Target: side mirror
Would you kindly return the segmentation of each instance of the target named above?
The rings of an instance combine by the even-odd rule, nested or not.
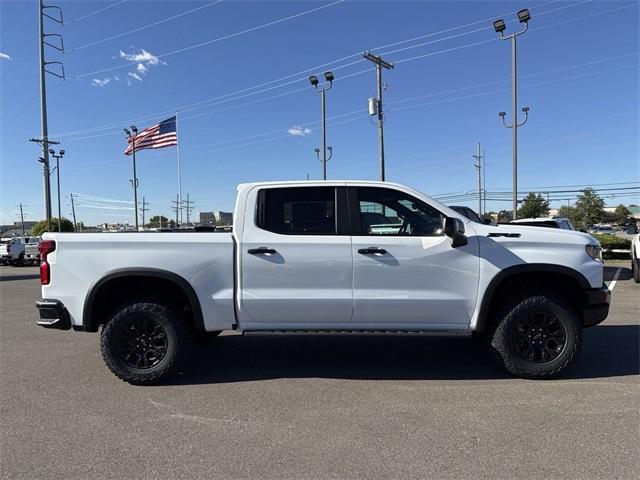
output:
[[[464,223],[459,219],[450,217],[446,217],[444,223],[444,234],[448,236],[452,239],[452,247],[455,248],[462,246],[467,245],[468,241],[465,235],[464,236],[465,230]]]
[[[492,220],[488,218],[484,218],[483,220],[482,218],[482,223],[485,225],[492,225]]]

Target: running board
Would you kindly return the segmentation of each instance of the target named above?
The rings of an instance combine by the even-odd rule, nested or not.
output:
[[[293,329],[295,330],[246,330],[242,331],[242,335],[369,335],[398,335],[421,336],[445,336],[449,337],[453,336],[464,337],[468,337],[473,334],[469,331],[453,331],[441,330],[437,331],[411,330],[349,330],[345,329],[337,330],[315,330],[311,329],[307,330]]]

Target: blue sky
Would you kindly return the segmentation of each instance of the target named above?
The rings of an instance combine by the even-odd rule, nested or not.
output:
[[[640,182],[638,127],[638,3],[625,1],[461,2],[414,1],[410,2],[220,1],[60,1],[66,25],[48,24],[48,31],[64,35],[65,54],[48,49],[48,60],[64,61],[67,80],[47,76],[50,139],[60,140],[67,153],[62,162],[62,193],[84,196],[77,209],[78,219],[93,224],[103,221],[131,221],[131,157],[124,157],[125,139],[121,129],[135,123],[141,130],[178,112],[184,198],[189,192],[197,211],[232,210],[237,183],[264,180],[320,178],[322,169],[313,152],[319,144],[319,98],[306,79],[309,74],[333,70],[337,81],[327,95],[328,142],[335,154],[328,166],[328,178],[378,179],[377,132],[367,115],[367,99],[375,93],[375,74],[370,63],[361,60],[361,51],[372,49],[397,65],[393,71],[384,71],[386,112],[385,135],[388,180],[404,183],[432,195],[476,189],[476,175],[472,156],[479,141],[486,154],[488,191],[511,188],[511,132],[501,126],[497,111],[510,111],[510,45],[495,35],[490,20],[504,15],[510,32],[519,27],[514,12],[527,6],[531,11],[530,30],[518,40],[521,106],[530,106],[530,120],[520,131],[519,184],[524,192],[529,187]],[[24,202],[29,219],[42,219],[42,180],[38,146],[27,140],[40,135],[39,117],[37,1],[0,1],[1,224],[17,220],[15,204]],[[138,153],[139,196],[151,203],[149,214],[171,215],[170,204],[177,192],[175,147]],[[609,204],[640,202],[637,196],[606,199]],[[510,208],[509,202],[488,202],[489,209]],[[70,216],[69,200],[64,198],[63,215]],[[52,176],[54,213],[56,179]]]

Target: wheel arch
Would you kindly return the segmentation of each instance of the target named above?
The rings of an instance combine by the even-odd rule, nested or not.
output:
[[[491,320],[491,313],[501,292],[504,292],[510,288],[518,288],[523,285],[536,285],[543,281],[547,284],[541,287],[552,286],[560,287],[560,293],[570,296],[569,300],[577,307],[578,313],[582,313],[580,306],[586,301],[584,291],[591,287],[586,277],[574,269],[559,265],[537,263],[511,266],[500,271],[491,281],[485,290],[482,300],[475,330],[476,334],[483,334]]]
[[[85,299],[83,309],[82,330],[89,332],[97,332],[100,325],[104,323],[107,312],[95,311],[102,306],[102,296],[107,292],[114,290],[121,293],[132,282],[138,282],[146,278],[151,280],[151,285],[160,283],[166,286],[177,287],[177,291],[171,291],[177,296],[182,296],[193,315],[193,323],[197,332],[201,333],[205,332],[202,310],[197,294],[187,280],[175,273],[161,269],[149,268],[125,268],[112,271],[97,280],[91,287]],[[134,299],[134,295],[122,295],[123,298],[129,297]]]

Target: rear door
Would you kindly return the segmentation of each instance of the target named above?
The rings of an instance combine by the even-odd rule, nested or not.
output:
[[[346,188],[342,186],[315,186],[260,187],[253,190],[247,196],[247,205],[257,205],[256,212],[246,212],[241,244],[241,302],[239,315],[245,327],[270,329],[298,324],[303,328],[323,328],[338,327],[350,322],[353,309],[353,266],[350,237],[348,233],[346,209]]]
[[[374,326],[384,324],[390,327],[407,328],[416,327],[438,329],[461,329],[470,323],[477,299],[479,272],[478,242],[471,231],[467,232],[468,244],[453,249],[451,239],[443,234],[444,215],[435,207],[411,194],[396,189],[380,187],[350,187],[348,191],[353,230],[352,247],[354,262],[354,310],[353,323]]]

